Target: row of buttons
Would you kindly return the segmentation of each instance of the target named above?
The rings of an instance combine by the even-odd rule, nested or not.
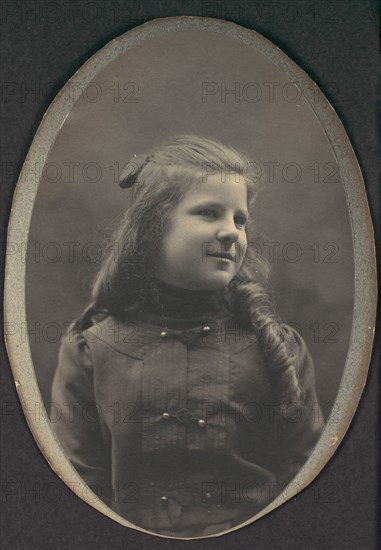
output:
[[[205,495],[208,500],[210,500],[212,498],[212,494],[210,492],[206,492]],[[168,500],[168,497],[162,495],[161,500],[164,501]],[[151,488],[155,486],[155,484],[152,480],[150,483]]]
[[[163,495],[163,496],[160,497],[161,502],[164,506],[168,501],[168,497]],[[208,501],[209,500],[213,497],[212,496],[211,493],[207,492],[205,495]]]
[[[211,327],[209,325],[205,325],[202,327],[202,331],[205,332],[209,332],[211,331]],[[165,330],[160,333],[160,335],[163,339],[164,338],[169,334]]]
[[[203,419],[198,419],[197,422],[198,426],[202,428],[206,425],[206,421]],[[168,500],[168,496],[161,496],[161,501],[162,505],[166,505]],[[167,420],[173,415],[169,414],[168,412],[164,412],[163,414],[162,412],[162,417]],[[203,332],[209,332],[211,329],[209,325],[206,325],[202,327]],[[164,338],[168,335],[166,331],[162,331],[160,334],[161,337]],[[206,497],[209,501],[212,495],[210,493],[206,493]]]
[[[198,426],[202,428],[205,427],[206,423],[206,420],[202,419],[198,419],[192,418],[197,421]],[[163,417],[166,421],[167,420],[172,417],[179,418],[175,415],[172,415],[167,412],[163,412],[165,413],[162,413],[162,419]]]
[[[168,502],[169,498],[165,495],[162,495],[160,498],[160,502],[162,506],[165,506]],[[206,492],[205,494],[206,500],[210,502],[212,498],[212,494],[210,492]],[[150,483],[151,488],[155,486],[155,484],[152,480]],[[206,511],[209,513],[212,511],[209,509]]]

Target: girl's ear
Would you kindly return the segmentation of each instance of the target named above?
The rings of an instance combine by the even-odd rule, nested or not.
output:
[[[120,177],[119,184],[121,188],[128,188],[132,187],[135,183],[139,174],[149,161],[149,156],[144,154],[139,155],[135,155],[125,167]]]

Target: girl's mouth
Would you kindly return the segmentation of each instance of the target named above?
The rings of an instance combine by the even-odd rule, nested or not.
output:
[[[226,263],[233,262],[231,261],[235,261],[235,257],[232,253],[224,252],[220,254],[209,254],[207,255],[218,259]]]

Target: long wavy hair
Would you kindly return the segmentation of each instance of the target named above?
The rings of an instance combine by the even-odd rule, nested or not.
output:
[[[172,208],[178,204],[189,187],[209,174],[218,172],[237,173],[244,177],[247,187],[249,213],[253,211],[254,203],[260,188],[255,176],[255,166],[248,156],[217,141],[193,135],[180,135],[170,139],[154,149],[147,155],[134,156],[126,166],[120,181],[121,187],[129,187],[128,205],[104,255],[102,264],[92,286],[91,302],[76,323],[82,330],[91,324],[91,317],[95,312],[103,311],[120,318],[127,309],[137,306],[143,302],[157,271],[161,241]],[[291,405],[298,407],[302,405],[304,397],[289,344],[292,337],[289,327],[277,319],[268,286],[269,262],[258,253],[253,258],[251,250],[244,257],[240,270],[225,289],[225,296],[235,310],[245,314],[258,336],[268,367],[269,376],[281,411],[284,415]],[[254,217],[249,219],[247,226],[248,249],[260,250],[261,238]]]

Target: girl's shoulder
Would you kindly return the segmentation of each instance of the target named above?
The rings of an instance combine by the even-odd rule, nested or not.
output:
[[[71,323],[66,332],[62,337],[58,354],[58,364],[54,379],[54,387],[58,383],[62,385],[64,382],[69,384],[71,380],[77,380],[88,381],[92,378],[93,364],[90,348],[78,318]]]
[[[88,318],[84,321],[83,317],[79,317],[73,320],[61,340],[60,353],[64,353],[68,355],[77,354],[75,355],[88,354],[89,344],[93,338],[93,334],[97,331],[97,327],[103,322],[111,316],[102,313],[101,315],[95,314]]]
[[[83,318],[77,318],[71,323],[61,341],[58,357],[59,370],[78,375],[83,376],[90,379],[97,364],[101,364],[103,359],[105,360],[113,353],[114,349],[119,350],[119,342],[126,337],[117,319],[108,314],[99,315],[95,314],[83,324]]]
[[[61,348],[62,352],[82,359],[83,356],[91,357],[94,365],[108,359],[116,352],[136,358],[142,358],[148,349],[161,341],[161,330],[157,327],[141,324],[132,316],[118,316],[103,312],[94,314],[86,319],[86,323],[80,318],[74,321],[69,328],[62,342]]]
[[[283,353],[293,360],[293,363],[299,373],[312,369],[313,362],[305,341],[299,331],[291,325],[284,322],[275,320],[261,326],[251,320],[247,316],[243,315],[235,317],[238,321],[244,333],[247,334],[252,342],[256,342],[265,354],[271,359],[271,350],[276,353],[283,349]]]

